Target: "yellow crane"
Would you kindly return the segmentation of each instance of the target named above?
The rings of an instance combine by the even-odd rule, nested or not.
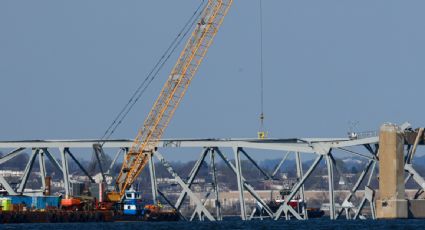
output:
[[[119,201],[124,195],[126,190],[129,189],[145,167],[163,134],[180,102],[203,60],[234,0],[208,0],[201,13],[200,18],[178,59],[161,92],[152,108],[125,158],[120,172],[116,180],[117,192],[108,193],[108,196],[111,201]]]

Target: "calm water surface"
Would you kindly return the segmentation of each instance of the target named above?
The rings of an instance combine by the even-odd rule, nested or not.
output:
[[[40,229],[63,230],[90,230],[113,229],[153,229],[157,230],[166,229],[191,229],[195,230],[212,229],[345,229],[343,230],[352,229],[425,229],[425,220],[405,220],[375,221],[371,220],[363,221],[359,220],[353,221],[337,220],[339,221],[331,221],[327,219],[317,219],[319,220],[297,221],[272,221],[268,220],[264,221],[247,221],[231,220],[219,222],[167,222],[155,223],[151,222],[129,223],[83,223],[61,224],[26,224],[0,225],[0,229]]]

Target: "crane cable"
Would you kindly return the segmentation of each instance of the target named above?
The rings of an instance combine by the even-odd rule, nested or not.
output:
[[[176,37],[168,47],[161,57],[156,63],[146,77],[140,84],[133,94],[129,100],[121,110],[116,116],[112,122],[108,127],[101,138],[102,147],[106,140],[108,140],[122,123],[134,106],[139,100],[153,81],[158,75],[160,71],[187,35],[191,30],[191,29],[196,23],[201,15],[203,6],[207,0],[202,0],[200,4],[192,15],[189,19],[185,24]]]
[[[258,138],[260,139],[264,139],[266,138],[266,134],[264,126],[264,118],[265,120],[264,111],[264,85],[263,56],[263,11],[262,0],[260,0],[259,3],[260,24],[260,106],[261,110],[260,117],[260,128],[258,134]]]

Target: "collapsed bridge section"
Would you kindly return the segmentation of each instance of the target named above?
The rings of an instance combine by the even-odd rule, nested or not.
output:
[[[326,169],[327,190],[322,208],[326,210],[330,219],[391,218],[381,214],[383,205],[391,203],[385,198],[383,203],[379,193],[379,187],[372,184],[373,179],[389,180],[378,173],[378,169],[383,168],[381,160],[390,155],[392,150],[379,151],[383,143],[379,136],[376,134],[365,137],[359,136],[355,138],[304,138],[282,139],[173,139],[161,140],[152,155],[149,165],[152,199],[153,203],[161,200],[181,214],[181,219],[222,220],[223,189],[220,189],[217,174],[223,173],[216,166],[218,160],[222,161],[230,171],[229,177],[233,177],[237,183],[238,207],[241,219],[246,220],[257,218],[271,218],[277,220],[281,218],[307,219],[309,210],[305,204],[295,207],[289,203],[294,199],[306,200],[306,181],[313,178],[318,167],[322,163]],[[0,150],[9,152],[0,159],[0,166],[13,159],[27,150],[31,151],[28,162],[22,162],[25,167],[18,183],[13,184],[4,177],[0,175],[0,183],[8,195],[45,194],[49,186],[45,179],[49,174],[46,169],[45,159],[48,159],[56,169],[62,172],[64,195],[70,195],[71,178],[69,167],[70,159],[76,164],[89,181],[94,182],[94,178],[79,160],[85,157],[80,155],[92,151],[97,155],[98,163],[102,166],[102,154],[117,150],[110,165],[100,169],[101,180],[111,175],[111,169],[121,154],[125,156],[132,144],[132,140],[106,140],[103,145],[99,145],[99,140],[36,140],[32,141],[0,141]],[[425,182],[423,178],[413,166],[416,151],[419,145],[425,145],[424,129],[412,129],[407,125],[398,126],[390,125],[399,131],[398,157],[402,169],[397,176],[403,178],[403,185],[412,179],[418,186],[413,199],[422,202],[420,198],[424,190]],[[262,194],[261,189],[254,187],[244,175],[246,167],[255,168],[263,181],[276,181],[277,174],[289,156],[294,158],[296,179],[278,208],[270,206],[270,202]],[[350,156],[364,159],[366,163],[361,171],[357,173],[351,188],[346,188],[344,198],[338,201],[335,195],[342,192],[334,187],[339,185],[335,175],[341,174],[338,158],[342,156]],[[165,156],[164,151],[174,151],[178,149],[200,149],[201,153],[188,175],[179,175]],[[180,187],[180,191],[176,199],[171,199],[167,193],[159,188],[155,165],[164,167],[174,183]],[[194,190],[199,171],[208,162],[211,179],[209,192],[201,193]],[[264,169],[254,157],[263,151],[269,151],[282,158],[272,171]],[[30,189],[26,187],[30,174],[34,169],[37,157],[41,185],[40,189]],[[406,206],[406,215],[394,216],[392,218],[409,217],[425,217],[418,209],[418,203],[408,201],[413,205]],[[188,198],[192,204],[189,215],[183,211],[184,202]],[[254,200],[255,206],[247,206],[248,199]],[[406,199],[399,191],[397,199]],[[242,158],[250,164],[242,163]],[[207,201],[213,201],[211,205],[207,205]]]

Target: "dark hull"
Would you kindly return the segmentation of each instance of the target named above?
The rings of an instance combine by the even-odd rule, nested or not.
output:
[[[114,216],[114,221],[117,222],[121,222],[142,221],[178,221],[180,220],[179,216],[176,212],[162,211],[164,212],[152,213],[148,212],[144,215],[143,216],[139,215],[118,215]]]
[[[112,211],[47,211],[25,212],[21,212],[5,211],[0,213],[0,224],[17,223],[62,223],[85,222],[126,222],[149,221],[178,221],[179,219],[178,215],[173,212],[160,212],[155,214],[151,214],[143,216],[133,216],[127,215],[117,214]]]

